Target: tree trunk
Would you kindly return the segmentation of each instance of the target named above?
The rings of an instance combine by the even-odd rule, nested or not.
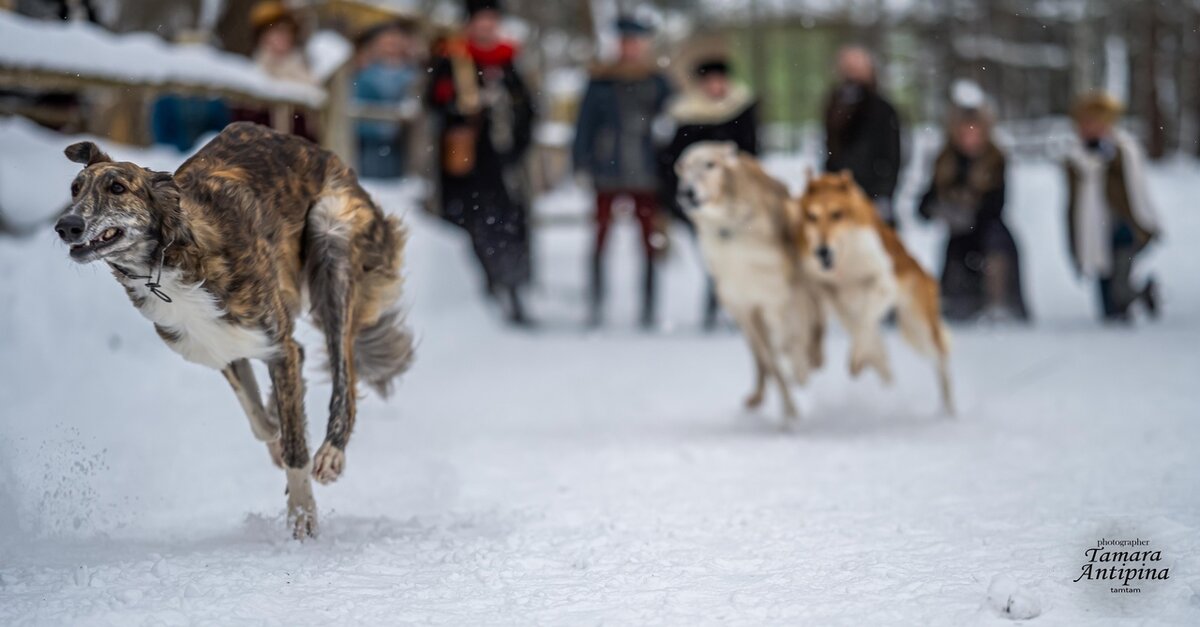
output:
[[[1147,153],[1151,159],[1160,159],[1166,154],[1166,122],[1160,102],[1158,81],[1159,77],[1159,49],[1162,29],[1158,19],[1157,0],[1147,3],[1147,24],[1144,56],[1145,116],[1147,128]]]

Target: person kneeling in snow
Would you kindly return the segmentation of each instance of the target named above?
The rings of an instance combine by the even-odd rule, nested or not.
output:
[[[1006,158],[994,142],[991,135],[992,117],[983,101],[970,106],[958,105],[951,115],[947,129],[947,142],[934,162],[932,180],[918,207],[921,218],[945,222],[949,232],[942,273],[940,279],[943,315],[949,320],[970,320],[980,315],[992,319],[1028,320],[1029,316],[1022,293],[1017,245],[1002,216],[1006,198]]]
[[[1092,93],[1081,97],[1071,110],[1079,141],[1071,150],[1065,164],[1069,191],[1068,214],[1071,253],[1077,274],[1097,278],[1104,320],[1118,322],[1129,322],[1129,307],[1141,300],[1151,317],[1157,316],[1158,307],[1155,281],[1151,277],[1139,288],[1133,287],[1132,268],[1134,260],[1159,233],[1159,220],[1148,194],[1143,154],[1134,137],[1114,126],[1122,111],[1121,105],[1112,97],[1103,93]]]

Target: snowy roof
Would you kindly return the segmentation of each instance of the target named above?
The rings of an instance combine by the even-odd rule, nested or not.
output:
[[[700,0],[698,4],[705,13],[734,21],[744,21],[752,18],[753,10],[757,10],[760,17],[783,17],[788,16],[826,18],[847,16],[852,19],[869,21],[879,17],[898,18],[925,13],[930,8],[918,0],[759,0],[755,3],[745,0]]]
[[[97,81],[160,87],[182,92],[217,92],[249,99],[316,107],[324,102],[326,95],[319,87],[271,78],[248,59],[204,45],[174,45],[148,33],[115,34],[86,22],[61,22],[36,20],[0,10],[0,74],[16,75],[18,82],[25,73],[57,76],[68,80]]]

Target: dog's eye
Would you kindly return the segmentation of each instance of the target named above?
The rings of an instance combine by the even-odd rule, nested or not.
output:
[[[807,222],[814,223],[818,222],[818,217],[815,213],[807,212],[804,216]]]
[[[844,210],[836,210],[831,212],[830,216],[831,220],[836,221],[841,220],[844,215]]]
[[[126,191],[126,187],[122,184],[118,182],[115,182],[110,185],[109,191],[114,194],[121,194]]]
[[[716,162],[714,161],[708,161],[710,162],[706,162],[705,167],[708,169],[712,169],[716,167]]]
[[[70,189],[72,197],[77,196],[79,193],[82,185],[78,182],[73,182]]]

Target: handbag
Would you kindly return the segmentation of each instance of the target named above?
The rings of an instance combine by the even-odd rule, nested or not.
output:
[[[476,124],[468,123],[450,127],[445,130],[442,139],[442,167],[444,172],[452,176],[466,176],[475,170],[478,132]]]
[[[456,108],[466,119],[465,123],[451,126],[445,129],[442,139],[442,166],[444,171],[451,176],[465,176],[474,171],[477,159],[477,144],[479,132],[479,116],[482,110],[481,99],[477,76],[478,72],[477,68],[464,46],[456,46],[449,55],[453,80],[455,85]]]

